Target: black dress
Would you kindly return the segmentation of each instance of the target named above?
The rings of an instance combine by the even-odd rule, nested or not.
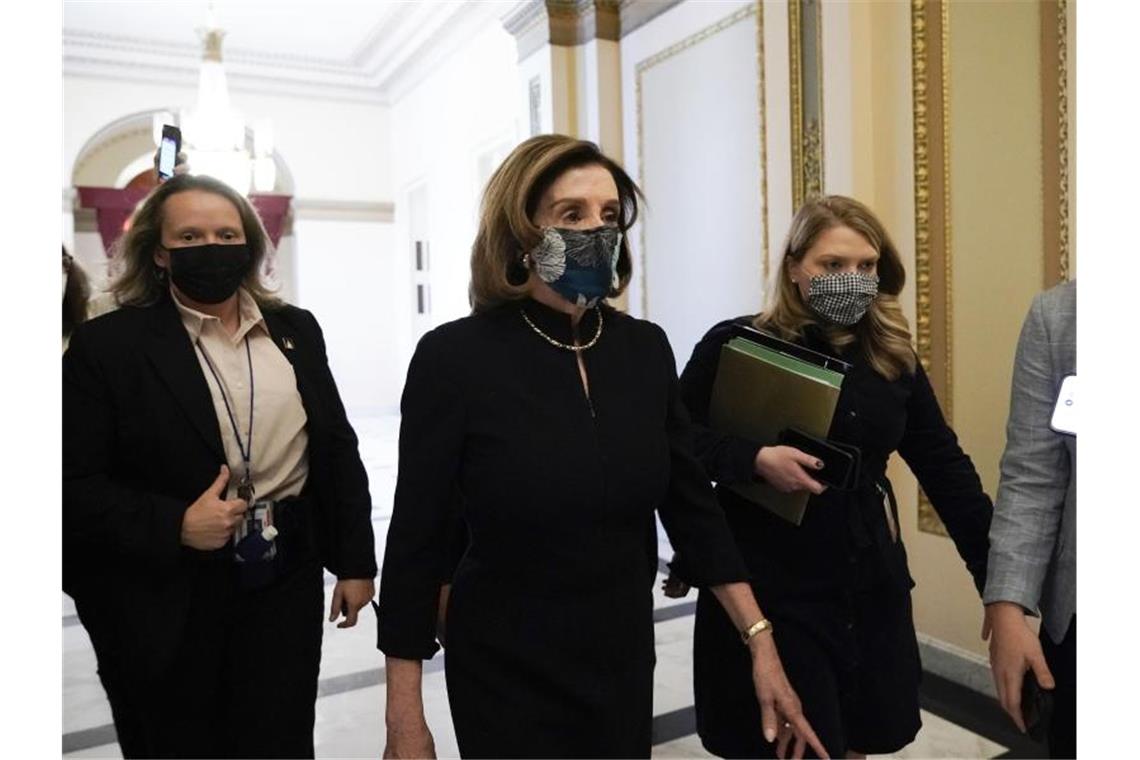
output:
[[[711,585],[748,579],[726,523],[692,447],[691,427],[679,395],[672,353],[660,327],[604,308],[601,340],[583,353],[591,395],[585,395],[574,353],[551,345],[524,322],[522,309],[544,333],[566,344],[573,340],[569,316],[530,300],[508,304],[437,328],[423,337],[411,362],[402,401],[398,484],[383,566],[379,600],[379,648],[388,655],[408,659],[433,657],[439,584],[453,580],[447,617],[446,674],[451,711],[462,756],[646,757],[650,754],[654,652],[652,589],[657,564],[654,510],[660,515],[672,541],[690,557],[695,582]],[[455,567],[450,546],[460,521],[466,522],[470,541]],[[582,317],[578,332],[584,344],[594,336],[598,318],[593,310]]]
[[[773,443],[722,435],[708,428],[708,409],[721,348],[733,335],[732,325],[752,322],[748,316],[715,325],[696,347],[681,377],[682,395],[695,423],[698,449],[752,576],[755,595],[774,627],[777,646],[789,680],[804,704],[805,714],[833,758],[848,750],[879,755],[894,752],[912,741],[920,726],[918,687],[921,671],[910,601],[911,580],[903,544],[891,538],[881,489],[891,489],[885,475],[888,457],[896,450],[911,467],[947,528],[980,593],[984,584],[992,506],[970,461],[944,419],[924,370],[889,381],[876,373],[856,349],[842,356],[854,365],[844,381],[829,438],[861,447],[861,478],[855,491],[829,491],[811,499],[799,528],[720,486],[751,478],[758,448]],[[699,596],[694,634],[694,687],[699,733],[707,750],[723,756],[776,757],[761,735],[758,706],[749,681],[736,672],[745,662],[734,627],[705,592]],[[806,328],[803,345],[834,355],[817,327]],[[673,570],[684,578],[688,559],[679,551]],[[889,502],[896,526],[899,519],[891,497]]]

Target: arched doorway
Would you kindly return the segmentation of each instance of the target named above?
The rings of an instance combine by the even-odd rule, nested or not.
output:
[[[113,272],[113,264],[108,257],[108,244],[119,235],[133,205],[157,184],[153,168],[155,145],[153,133],[155,116],[171,112],[168,107],[133,113],[110,122],[88,138],[77,155],[71,175],[71,205],[74,255],[88,273],[96,289],[104,286]],[[259,210],[276,245],[275,254],[267,259],[267,274],[279,286],[282,297],[288,299],[295,290],[294,266],[295,242],[292,233],[292,213],[288,201],[294,194],[293,176],[279,152],[274,151],[275,183],[271,193],[251,194],[250,199]],[[115,191],[111,193],[92,193],[92,189]],[[94,205],[105,204],[98,214]],[[116,207],[108,211],[106,204]]]

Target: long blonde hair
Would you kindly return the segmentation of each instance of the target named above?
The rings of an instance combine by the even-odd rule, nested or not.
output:
[[[522,254],[537,244],[542,238],[542,230],[531,221],[543,193],[567,170],[583,166],[598,165],[609,171],[618,190],[620,206],[619,227],[624,233],[633,225],[637,217],[640,190],[624,170],[593,143],[561,135],[550,134],[532,137],[517,146],[491,176],[483,196],[478,231],[472,248],[471,263],[470,301],[475,312],[482,312],[508,301],[526,298],[528,271],[521,261]],[[617,297],[623,292],[631,277],[631,256],[626,237],[623,233],[616,268],[619,284],[607,294],[608,298]]]
[[[754,320],[754,325],[787,339],[801,338],[805,327],[813,323],[820,328],[833,348],[839,350],[856,343],[866,360],[878,374],[892,381],[904,373],[914,374],[916,362],[909,326],[898,299],[905,282],[905,271],[898,253],[886,230],[870,209],[858,201],[845,196],[831,195],[807,201],[795,214],[785,243],[783,259],[773,282],[772,306]],[[823,232],[839,226],[847,227],[860,234],[878,253],[879,293],[862,319],[854,325],[845,327],[821,320],[804,302],[799,289],[791,280],[789,266],[801,261]]]
[[[173,177],[157,187],[136,208],[130,218],[127,230],[112,248],[112,257],[119,272],[109,289],[118,305],[147,306],[159,301],[167,292],[168,286],[154,259],[154,253],[160,245],[165,201],[174,194],[191,190],[199,190],[223,197],[234,205],[241,218],[245,239],[251,253],[251,265],[242,285],[262,308],[279,308],[283,304],[261,278],[262,264],[271,247],[269,238],[254,208],[246,198],[225,183],[207,176],[186,174]]]

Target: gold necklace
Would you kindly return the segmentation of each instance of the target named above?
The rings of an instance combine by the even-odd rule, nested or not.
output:
[[[524,309],[520,308],[520,312],[524,320],[530,327],[535,332],[553,346],[563,349],[575,352],[582,352],[594,346],[598,341],[602,333],[603,325],[602,313],[600,307],[596,306],[595,308],[598,318],[598,325],[596,333],[592,340],[586,344],[578,346],[565,344],[554,339],[542,332],[531,320]]]

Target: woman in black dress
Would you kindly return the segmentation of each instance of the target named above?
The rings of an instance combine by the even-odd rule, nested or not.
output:
[[[697,429],[697,446],[751,575],[756,596],[775,625],[774,635],[792,685],[802,697],[805,712],[832,757],[893,753],[913,740],[920,726],[918,687],[921,671],[909,595],[913,586],[899,534],[897,509],[885,472],[889,456],[896,450],[912,469],[947,528],[980,593],[984,583],[992,506],[970,461],[944,419],[925,372],[917,362],[898,299],[906,275],[885,229],[868,208],[849,198],[830,196],[806,203],[793,218],[771,308],[761,314],[722,322],[713,327],[696,347],[681,377],[682,394]],[[861,448],[861,476],[852,491],[826,490],[810,476],[816,460],[793,448],[721,434],[708,428],[708,412],[720,351],[737,324],[757,327],[820,352],[839,356],[854,365],[844,380],[829,438]],[[727,757],[772,757],[789,738],[783,729],[775,745],[755,729],[758,704],[738,670],[743,666],[732,640],[732,624],[702,590],[698,600],[694,637],[694,682],[699,735],[708,751]],[[813,495],[798,528],[722,486],[757,476],[783,491],[809,490]],[[687,581],[687,559],[682,548],[672,564],[676,576]]]
[[[655,509],[673,540],[692,560],[693,578],[725,605],[745,657],[741,667],[764,705],[764,729],[774,736],[778,723],[790,723],[800,744],[817,742],[788,683],[720,509],[692,449],[691,430],[678,391],[673,356],[661,329],[600,304],[603,297],[620,295],[630,276],[630,257],[623,235],[636,218],[636,187],[627,175],[592,144],[561,136],[539,136],[518,146],[490,180],[472,258],[472,316],[441,326],[422,338],[410,365],[402,403],[398,482],[378,597],[379,647],[387,656],[387,749],[389,758],[434,755],[421,704],[421,661],[436,653],[437,608],[443,584],[452,584],[446,606],[448,695],[460,751],[464,757],[646,757],[650,754],[654,652],[652,588],[656,563]],[[470,538],[456,561],[454,537],[464,524]]]

